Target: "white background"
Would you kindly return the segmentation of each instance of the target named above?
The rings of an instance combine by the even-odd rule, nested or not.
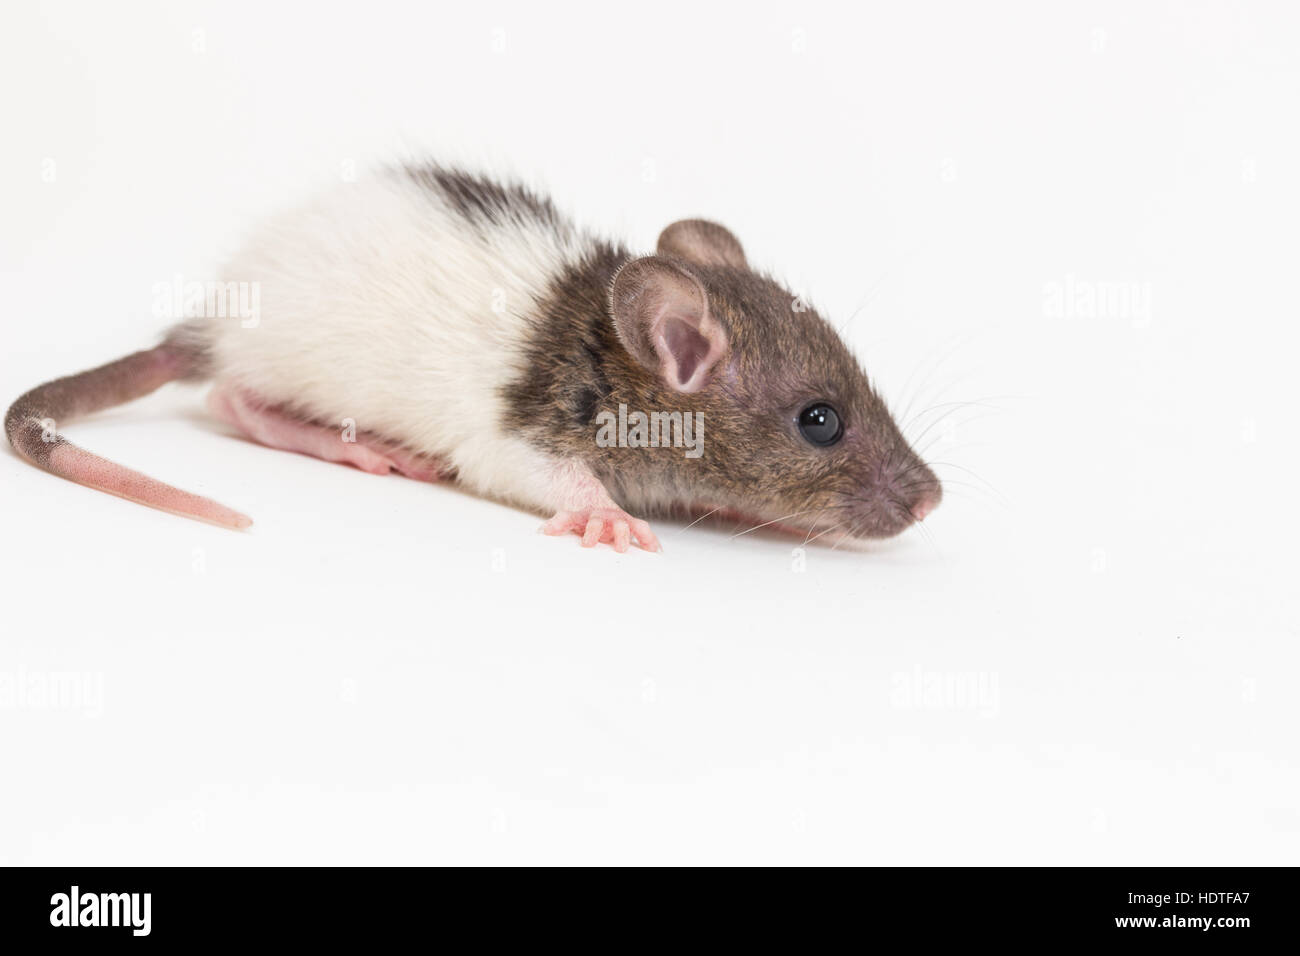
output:
[[[541,519],[458,492],[260,448],[205,419],[201,390],[175,386],[67,429],[82,446],[248,512],[258,523],[244,535],[190,522],[75,486],[1,454],[0,863],[455,862],[1296,863],[1300,839],[1296,682],[1296,270],[1300,257],[1300,13],[1289,3],[769,4],[570,8],[552,4],[7,3],[1,28],[3,402],[35,384],[153,343],[168,321],[152,313],[155,283],[209,278],[263,214],[394,158],[429,153],[524,175],[584,223],[649,251],[664,224],[697,214],[729,224],[751,255],[842,323],[865,367],[900,409],[911,401],[949,495],[924,528],[860,554],[719,527],[658,524],[665,554],[615,554],[533,534]],[[1150,308],[1055,303],[1067,283],[1077,292],[1136,289]],[[88,694],[42,701],[38,691],[79,674]]]

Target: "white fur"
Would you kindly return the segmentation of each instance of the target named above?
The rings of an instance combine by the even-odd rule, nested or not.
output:
[[[559,464],[512,436],[502,422],[501,387],[520,372],[519,347],[528,337],[536,303],[557,273],[592,241],[566,225],[550,229],[526,218],[507,226],[470,224],[435,193],[398,174],[392,173],[334,190],[307,206],[272,219],[228,264],[224,281],[260,283],[260,322],[248,329],[237,319],[211,319],[207,333],[216,381],[246,389],[274,405],[291,405],[312,418],[340,426],[344,419],[422,453],[436,455],[457,468],[461,481],[478,492],[542,510],[558,506],[555,476]]]

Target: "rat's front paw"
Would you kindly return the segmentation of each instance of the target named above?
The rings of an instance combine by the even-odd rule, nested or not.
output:
[[[658,541],[645,520],[637,519],[618,508],[596,508],[588,510],[560,511],[539,529],[549,535],[579,534],[582,538],[582,547],[592,547],[601,542],[611,544],[618,553],[627,552],[633,537],[643,550],[654,552],[662,550]]]

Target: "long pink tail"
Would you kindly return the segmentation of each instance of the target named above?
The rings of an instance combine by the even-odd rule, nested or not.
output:
[[[234,529],[249,528],[252,519],[207,498],[188,493],[88,452],[71,443],[54,430],[68,420],[139,398],[193,371],[193,351],[167,341],[158,347],[132,354],[97,368],[45,383],[20,396],[7,411],[4,429],[14,449],[24,458],[60,477],[162,510]]]

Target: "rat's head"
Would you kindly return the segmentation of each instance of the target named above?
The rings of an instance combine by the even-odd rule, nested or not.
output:
[[[669,225],[659,239],[658,254],[630,261],[618,272],[611,289],[611,310],[620,341],[655,383],[646,400],[703,414],[705,439],[699,459],[674,457],[674,485],[711,507],[722,507],[753,519],[810,532],[874,539],[895,535],[936,508],[943,493],[937,477],[905,441],[891,414],[833,328],[785,287],[749,268],[739,241],[725,228],[699,219]]]

